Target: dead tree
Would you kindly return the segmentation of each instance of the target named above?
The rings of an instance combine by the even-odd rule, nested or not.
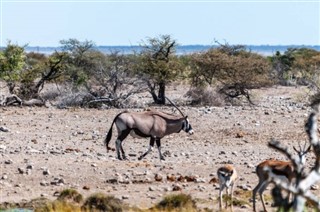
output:
[[[309,139],[309,141],[316,159],[314,165],[309,173],[305,173],[304,167],[297,157],[292,156],[289,152],[287,147],[283,147],[279,142],[273,141],[269,142],[269,146],[279,151],[287,156],[291,161],[295,169],[296,179],[295,185],[290,184],[277,177],[270,172],[269,173],[270,179],[276,186],[275,191],[280,189],[291,193],[294,195],[294,199],[290,202],[287,202],[286,205],[290,205],[293,211],[301,212],[304,211],[306,200],[313,204],[317,211],[320,211],[320,199],[313,194],[312,194],[310,190],[311,186],[315,184],[320,181],[320,144],[318,136],[317,117],[319,110],[320,99],[316,98],[312,103],[311,106],[313,110],[310,114],[308,119],[305,125],[305,129]],[[274,196],[274,199],[283,199],[280,195],[281,192],[273,192]]]

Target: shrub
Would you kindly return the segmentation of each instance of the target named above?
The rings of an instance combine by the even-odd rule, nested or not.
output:
[[[37,207],[34,211],[37,212],[61,212],[59,211],[68,212],[81,212],[81,208],[80,207],[75,205],[71,203],[65,202],[67,201],[63,201],[55,200],[57,201],[49,202],[44,206]]]
[[[121,200],[116,198],[113,196],[107,196],[101,193],[96,193],[98,194],[94,194],[87,198],[83,206],[82,205],[82,210],[97,211],[103,211],[118,212],[122,212],[123,210],[123,205]]]
[[[222,95],[210,88],[194,87],[196,88],[191,88],[186,94],[186,96],[190,97],[192,99],[191,104],[192,105],[196,105],[215,106],[221,106],[224,104],[224,100]]]
[[[155,209],[170,211],[197,211],[196,205],[194,200],[192,199],[190,195],[182,194],[183,193],[179,194],[175,194],[167,196],[155,206],[157,208]]]
[[[63,190],[60,194],[58,198],[58,200],[63,201],[69,201],[79,203],[83,201],[83,196],[77,191],[73,189],[67,189]]]

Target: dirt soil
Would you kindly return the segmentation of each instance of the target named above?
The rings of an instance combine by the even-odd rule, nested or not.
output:
[[[156,148],[140,162],[137,157],[147,149],[149,143],[148,139],[135,139],[129,136],[124,142],[124,149],[129,158],[128,162],[116,160],[116,152],[107,153],[103,143],[104,138],[115,116],[123,110],[113,109],[61,109],[40,107],[0,107],[0,126],[9,132],[0,131],[0,203],[9,202],[25,202],[42,196],[51,199],[56,199],[56,195],[65,188],[75,188],[86,197],[97,192],[101,192],[118,197],[128,204],[142,208],[147,208],[152,206],[169,194],[182,192],[191,195],[197,202],[198,208],[218,209],[218,184],[209,181],[216,178],[216,170],[224,164],[231,163],[236,167],[240,178],[235,189],[235,198],[243,201],[243,205],[234,207],[235,211],[252,211],[251,191],[256,185],[258,181],[255,171],[255,166],[260,162],[268,158],[286,159],[283,155],[267,147],[267,143],[273,138],[286,145],[291,149],[295,144],[297,148],[299,142],[304,143],[307,139],[304,129],[304,125],[310,110],[307,104],[308,89],[304,87],[297,88],[291,87],[275,87],[266,89],[254,91],[254,99],[256,106],[190,107],[181,107],[182,111],[187,114],[196,134],[190,135],[182,132],[168,136],[162,139],[162,150],[165,154],[166,160],[161,162]],[[179,176],[194,177],[194,182],[178,181]],[[173,107],[151,107],[155,109],[173,113]],[[314,163],[314,156],[310,153],[307,157],[308,168]],[[113,137],[109,147],[115,147],[116,130],[114,126]],[[173,90],[168,94],[177,97],[182,90]],[[271,199],[267,198],[268,208],[271,208]],[[320,189],[313,190],[319,197]],[[270,188],[264,194],[270,197]],[[262,209],[261,201],[258,201],[257,206]],[[128,109],[132,111],[138,111],[143,109]]]

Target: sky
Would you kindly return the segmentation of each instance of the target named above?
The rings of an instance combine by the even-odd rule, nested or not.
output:
[[[92,41],[97,45],[126,45],[131,46],[140,44],[148,39],[164,35],[169,35],[181,45],[214,45],[216,40],[221,43],[252,45],[320,45],[320,0],[303,0],[299,1],[289,0],[248,0],[244,1],[238,0],[171,0],[76,0],[0,0],[0,46],[6,46],[9,41],[18,45],[39,46],[59,46],[61,40],[67,40],[73,38],[83,41]]]

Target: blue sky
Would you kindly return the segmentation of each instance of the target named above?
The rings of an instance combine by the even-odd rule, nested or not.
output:
[[[222,43],[236,44],[261,45],[265,44],[274,45],[320,45],[320,0],[308,1],[295,1],[287,0],[283,1],[267,0],[245,1],[235,0],[231,1],[205,0],[194,1],[144,0],[137,1],[131,0],[116,0],[112,1],[108,0],[79,1],[57,0],[0,0],[0,46],[5,46],[9,40],[20,45],[28,44],[30,46],[58,46],[61,39],[75,38],[81,41],[90,40],[97,45],[138,45],[148,37],[155,37],[162,34],[170,34],[180,45],[199,44],[208,45],[215,44],[215,39]]]

